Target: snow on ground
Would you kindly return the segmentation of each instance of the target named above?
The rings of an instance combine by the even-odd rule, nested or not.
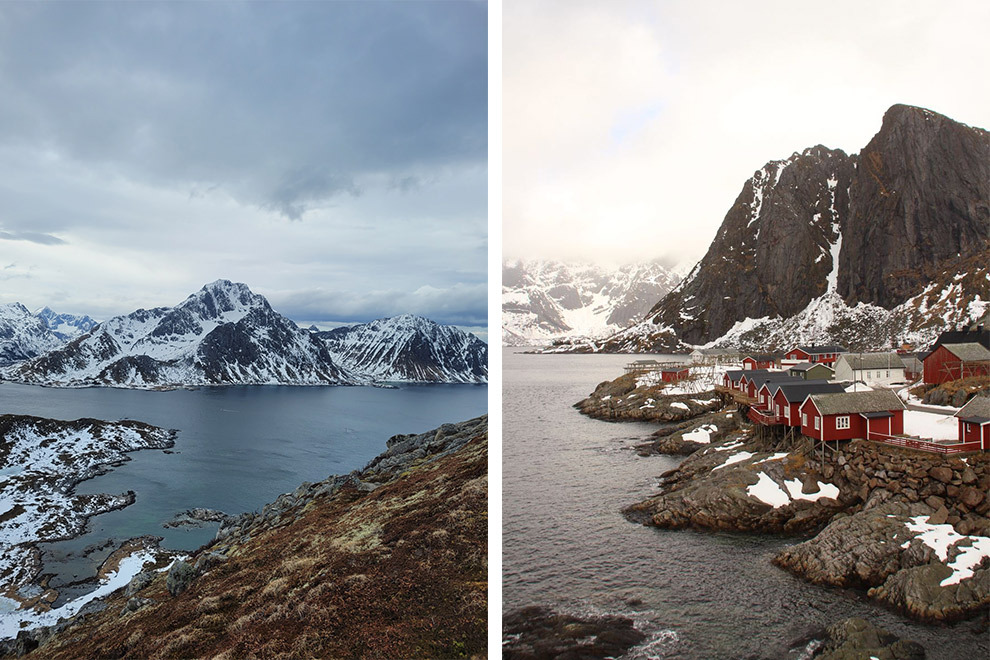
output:
[[[706,424],[699,428],[687,433],[683,433],[682,437],[684,440],[700,444],[709,444],[711,441],[711,433],[717,432],[718,426]]]
[[[717,447],[716,446],[715,451],[727,451],[736,449],[744,445],[745,443],[741,441],[735,441],[730,443],[723,446]]]
[[[761,460],[754,463],[754,465],[774,461],[781,460],[785,458],[789,455],[787,452],[782,452],[780,453],[776,453],[766,458]]]
[[[958,441],[958,420],[953,416],[914,410],[904,410],[904,434],[920,437],[924,439],[945,440]]]
[[[155,557],[152,552],[142,549],[120,561],[117,571],[109,573],[99,583],[96,589],[62,605],[61,607],[44,612],[38,612],[31,610],[18,610],[16,601],[0,596],[0,638],[8,638],[15,637],[20,629],[54,625],[60,619],[73,616],[86,604],[99,597],[107,595],[123,587],[149,563],[154,563]]]
[[[670,407],[674,407],[679,408],[686,410],[690,410],[689,406],[688,405],[684,403],[679,401],[675,401],[670,404]]]
[[[796,478],[791,480],[785,480],[784,484],[791,498],[796,500],[799,499],[803,500],[816,501],[821,498],[826,498],[837,499],[839,494],[839,489],[833,484],[817,481],[819,489],[818,493],[806,494],[802,492],[802,484],[800,480]]]
[[[947,562],[949,549],[955,546],[959,552],[954,560],[945,564],[954,572],[940,582],[940,586],[950,586],[973,577],[975,568],[985,558],[990,557],[990,537],[976,536],[964,536],[957,533],[950,524],[928,524],[926,515],[911,518],[912,522],[904,523],[909,530],[917,533],[916,537],[933,550],[942,562]],[[907,548],[910,543],[910,539],[900,547]]]
[[[777,508],[787,505],[791,501],[786,492],[767,474],[759,472],[759,480],[756,484],[746,487],[747,494],[775,508]]]
[[[731,456],[722,464],[713,468],[713,471],[737,463],[750,459],[755,455],[750,452],[744,451],[735,454]]]

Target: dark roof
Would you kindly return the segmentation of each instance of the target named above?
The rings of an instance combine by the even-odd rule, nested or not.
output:
[[[730,378],[731,381],[736,382],[747,372],[744,370],[728,370],[724,373]]]
[[[755,379],[754,380],[757,385],[757,389],[761,389],[765,385],[771,385],[776,383],[785,382],[789,383],[797,381],[804,382],[804,379],[785,373],[781,374],[777,373]],[[774,392],[774,387],[770,389]]]
[[[955,415],[957,417],[973,417],[990,418],[990,397],[984,396],[976,396],[964,405]]]
[[[873,391],[811,394],[810,399],[822,415],[874,412],[893,410],[903,410],[905,406],[901,399],[891,390],[882,389]]]
[[[990,350],[990,330],[978,326],[975,330],[948,331],[941,333],[935,343],[929,348],[929,352],[935,351],[938,346],[945,344],[979,343]]]
[[[990,423],[990,418],[978,417],[967,417],[965,418],[959,418],[964,422],[976,424],[981,425],[988,423]]]
[[[743,359],[752,359],[756,361],[773,361],[777,359],[776,355],[768,354],[747,354]]]
[[[873,419],[891,417],[894,415],[888,411],[878,411],[876,412],[872,412],[858,413],[863,417],[869,419]]]
[[[821,363],[801,363],[790,367],[789,371],[807,371],[813,368],[822,368],[827,369],[834,372],[834,369],[828,365]]]
[[[847,348],[837,345],[827,345],[805,346],[801,345],[796,348],[810,354],[837,353],[842,353],[847,352]]]
[[[801,402],[810,394],[827,393],[835,393],[844,392],[843,388],[840,384],[814,380],[810,381],[803,381],[792,383],[778,382],[774,392],[775,397],[777,391],[782,392],[786,401],[790,403]]]

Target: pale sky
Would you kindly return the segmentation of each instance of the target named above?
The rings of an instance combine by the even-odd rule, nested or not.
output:
[[[267,297],[277,311],[301,322],[365,321],[406,312],[483,331],[487,323],[487,7],[482,2],[49,2],[0,2],[0,303],[16,302],[104,319],[140,308],[176,304],[207,283],[221,278],[242,282]]]
[[[900,0],[811,2],[740,2],[677,0],[606,2],[563,0],[505,0],[503,7],[503,248],[505,256],[619,263],[662,258],[691,265],[701,258],[746,180],[766,163],[819,144],[857,154],[880,128],[883,112],[896,103],[922,106],[973,126],[990,129],[990,40],[990,4],[984,1],[936,3]]]

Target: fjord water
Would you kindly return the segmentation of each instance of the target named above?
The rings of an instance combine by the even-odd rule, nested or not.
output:
[[[538,603],[569,614],[619,614],[633,619],[650,636],[647,644],[629,653],[631,658],[798,658],[801,653],[787,650],[818,628],[850,616],[865,617],[899,636],[923,643],[930,658],[984,658],[990,656],[990,641],[974,622],[947,627],[918,624],[868,602],[861,592],[809,585],[769,563],[776,550],[802,539],[759,535],[662,530],[631,523],[620,514],[622,508],[657,492],[657,476],[679,464],[679,457],[639,457],[630,448],[658,427],[652,424],[603,422],[580,415],[571,405],[588,395],[599,382],[619,376],[629,355],[533,355],[506,348],[503,361],[503,612]]]
[[[136,493],[136,502],[129,507],[90,518],[87,533],[74,539],[42,545],[46,573],[54,573],[53,587],[94,575],[95,568],[110,551],[107,539],[121,540],[142,535],[162,536],[165,548],[191,551],[214,537],[217,527],[166,529],[161,524],[187,508],[205,507],[233,514],[255,510],[306,481],[313,482],[360,468],[384,450],[390,435],[428,431],[444,423],[464,421],[487,412],[487,385],[455,384],[401,385],[395,389],[358,387],[231,386],[157,392],[107,388],[59,389],[6,383],[0,386],[0,412],[42,416],[69,420],[84,417],[112,420],[128,418],[179,431],[172,450],[143,450],[128,454],[130,460],[99,477],[78,484],[75,493]],[[108,545],[99,552],[82,553],[96,545]]]

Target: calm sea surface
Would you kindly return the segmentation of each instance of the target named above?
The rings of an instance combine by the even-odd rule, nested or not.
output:
[[[78,484],[75,493],[119,493],[135,490],[136,502],[127,508],[90,518],[88,533],[69,541],[42,545],[46,560],[44,572],[55,573],[54,586],[91,576],[110,549],[83,556],[84,548],[148,534],[165,537],[163,547],[191,551],[214,537],[217,524],[197,529],[164,529],[161,524],[185,508],[206,507],[232,514],[255,510],[306,481],[313,482],[360,468],[385,449],[386,439],[394,434],[424,432],[445,423],[470,419],[487,412],[487,385],[403,385],[396,389],[361,387],[288,387],[276,386],[224,387],[156,392],[116,389],[56,389],[7,383],[0,386],[0,413],[28,414],[69,420],[84,417],[112,420],[129,418],[180,431],[171,454],[156,449],[128,453],[131,460],[107,474]]]
[[[696,658],[774,658],[799,657],[787,648],[814,629],[849,616],[861,616],[925,646],[931,659],[990,658],[990,639],[972,623],[949,627],[919,625],[867,602],[860,592],[812,586],[771,565],[770,560],[777,550],[799,540],[767,536],[652,529],[626,521],[619,510],[656,492],[658,475],[676,466],[680,459],[669,457],[638,457],[630,448],[657,427],[649,424],[600,422],[583,416],[571,407],[601,382],[620,375],[629,355],[527,355],[507,347],[503,362],[503,611],[540,603],[573,614],[613,613],[631,617],[650,635],[650,642],[629,657]]]

